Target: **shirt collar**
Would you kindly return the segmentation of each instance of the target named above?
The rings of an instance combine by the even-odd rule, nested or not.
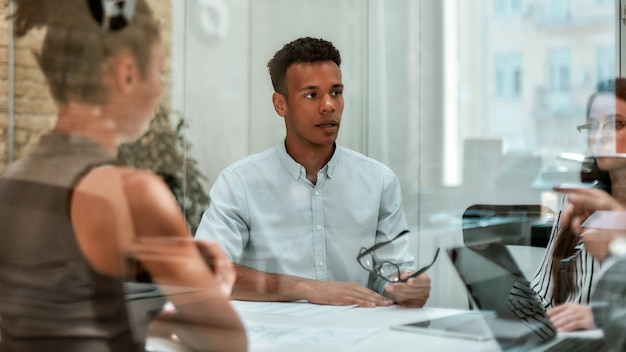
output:
[[[339,156],[338,149],[339,151],[339,147],[335,142],[334,147],[334,149],[333,154],[331,158],[328,163],[327,163],[323,169],[324,170],[326,171],[326,175],[328,178],[332,178],[332,174],[333,176],[335,170],[338,163]]]
[[[306,172],[303,166],[298,163],[287,153],[286,146],[286,141],[284,138],[278,149],[280,159],[294,179],[298,179],[302,174],[302,177],[306,177]],[[334,145],[335,149],[331,158],[327,164],[323,167],[321,171],[326,173],[326,176],[331,179],[335,169],[338,162],[339,157],[338,152],[339,146],[335,143]]]

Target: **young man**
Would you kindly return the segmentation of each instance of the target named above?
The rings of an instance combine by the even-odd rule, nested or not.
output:
[[[275,112],[285,119],[286,139],[279,146],[243,159],[222,171],[211,190],[211,204],[202,219],[195,238],[218,240],[236,265],[237,279],[232,295],[234,299],[265,301],[284,301],[305,300],[319,304],[371,306],[397,304],[420,307],[425,304],[430,292],[430,279],[424,274],[404,282],[389,282],[395,274],[381,274],[364,268],[356,259],[363,249],[392,239],[407,228],[398,179],[388,167],[363,155],[335,144],[344,106],[340,53],[329,41],[307,37],[286,44],[269,62],[268,66],[275,92],[272,97]],[[414,259],[408,251],[408,236],[402,236],[375,252],[377,262],[390,261],[401,269],[401,279],[413,272]]]

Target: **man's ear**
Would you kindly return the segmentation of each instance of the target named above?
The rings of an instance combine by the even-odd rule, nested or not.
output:
[[[274,92],[272,96],[272,100],[273,104],[275,110],[279,116],[284,117],[287,115],[287,106],[286,102],[287,98],[283,95],[281,93],[275,92]]]

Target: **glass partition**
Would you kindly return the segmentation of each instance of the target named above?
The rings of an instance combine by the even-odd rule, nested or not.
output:
[[[191,145],[188,155],[197,161],[199,170],[208,178],[203,184],[207,191],[224,167],[242,158],[280,143],[285,133],[282,119],[274,112],[271,102],[272,88],[266,66],[273,53],[289,41],[302,36],[320,37],[332,41],[341,52],[346,105],[338,143],[381,161],[393,169],[401,183],[405,210],[411,230],[411,248],[421,267],[431,260],[436,248],[462,243],[462,217],[467,208],[475,204],[540,204],[558,211],[560,199],[551,190],[552,184],[577,181],[581,161],[586,152],[585,136],[575,130],[584,121],[587,100],[599,80],[615,76],[620,65],[615,1],[582,0],[367,0],[324,0],[314,1],[274,0],[171,1],[171,43],[171,107],[183,115],[188,125],[185,134]],[[32,59],[21,57],[33,48],[28,45],[14,47],[7,31],[6,42],[0,40],[6,84],[0,109],[2,166],[22,154],[13,152],[15,144],[52,126],[47,118],[40,123],[23,124],[49,112],[49,106],[32,105],[25,115],[16,118],[14,106],[23,107],[28,94],[43,95],[37,88],[14,91],[14,82],[36,75]],[[434,284],[429,305],[456,308],[468,305],[460,283],[444,255],[429,272]]]
[[[584,136],[575,130],[584,120],[586,101],[598,81],[616,74],[616,52],[615,3],[590,0],[555,1],[471,0],[421,1],[319,1],[314,3],[285,0],[227,1],[209,11],[213,17],[202,17],[194,2],[175,2],[174,9],[185,13],[184,22],[174,27],[185,37],[183,72],[174,78],[182,79],[185,93],[180,99],[190,123],[193,152],[212,182],[223,167],[247,155],[276,145],[284,137],[284,125],[271,106],[272,89],[266,65],[271,55],[285,43],[300,36],[322,37],[333,42],[342,53],[346,108],[338,142],[383,162],[394,170],[401,181],[406,212],[412,232],[412,251],[426,262],[436,248],[462,242],[462,213],[473,204],[541,204],[558,211],[559,199],[550,189],[556,183],[578,181],[579,163],[586,150]],[[432,271],[434,288],[430,304],[441,306],[464,306],[463,298],[446,297],[453,274],[442,260],[440,272]],[[215,22],[206,28],[225,28],[209,38],[195,22],[210,18]]]

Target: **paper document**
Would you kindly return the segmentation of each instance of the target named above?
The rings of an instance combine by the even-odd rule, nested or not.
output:
[[[608,229],[615,230],[626,230],[626,212],[622,211],[604,211],[600,210],[596,211],[584,221],[581,227],[586,228]]]
[[[355,307],[357,305],[345,306],[318,305],[305,302],[263,302],[241,301],[232,300],[231,302],[236,310],[240,312],[258,313],[279,315],[295,317],[302,317],[315,318],[335,314]]]
[[[253,343],[258,342],[265,342],[289,344],[302,345],[324,345],[336,347],[346,347],[354,344],[376,333],[379,329],[373,328],[369,329],[327,328],[303,327],[298,327],[283,325],[262,324],[252,323],[246,323],[247,338]]]

